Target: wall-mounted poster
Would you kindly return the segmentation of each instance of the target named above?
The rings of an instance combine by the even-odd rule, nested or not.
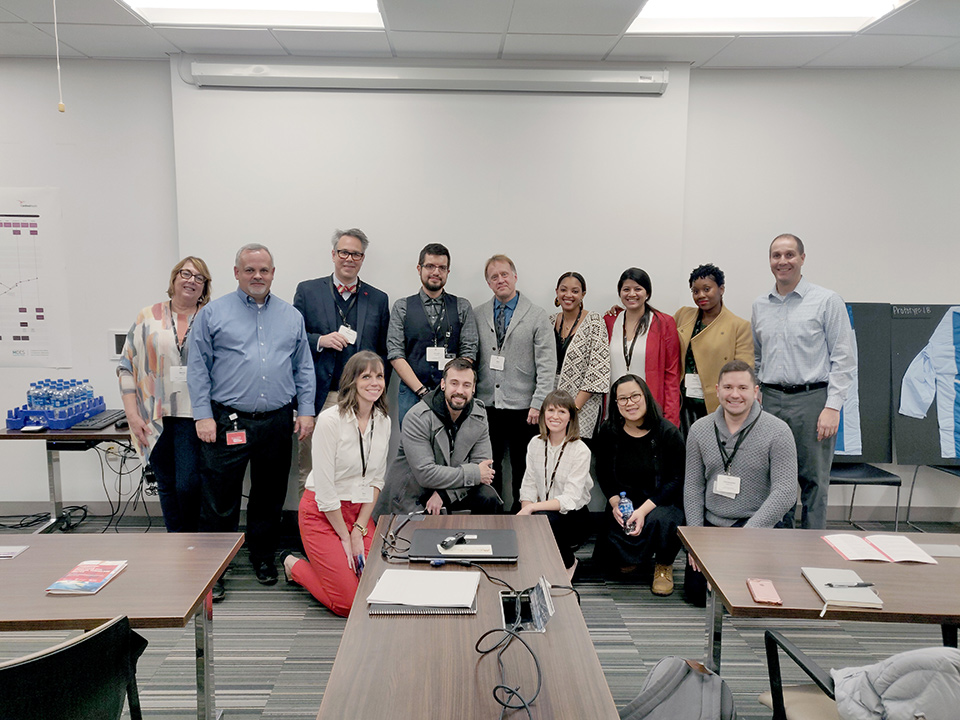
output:
[[[889,351],[891,336],[890,305],[881,303],[846,303],[856,340],[858,364],[853,383],[841,411],[841,424],[838,432],[834,462],[892,463],[891,394],[891,372]]]
[[[902,464],[960,465],[960,375],[957,368],[960,363],[960,305],[892,305],[891,310],[892,340],[891,363],[894,375],[895,401],[895,432],[898,462]]]

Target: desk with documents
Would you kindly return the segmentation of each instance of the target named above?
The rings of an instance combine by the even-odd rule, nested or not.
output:
[[[724,611],[735,617],[817,619],[824,606],[816,592],[801,575],[800,567],[853,568],[864,581],[874,583],[874,588],[883,601],[883,609],[851,608],[829,608],[824,618],[828,620],[940,624],[945,645],[957,647],[957,629],[960,624],[960,558],[939,558],[936,565],[845,560],[821,538],[827,531],[812,530],[681,527],[679,533],[684,545],[696,560],[713,588],[707,599],[705,663],[718,672],[720,667],[722,622]],[[781,606],[756,604],[746,586],[746,578],[771,579],[783,601]],[[960,534],[918,534],[904,534],[917,543],[960,544]],[[857,532],[851,534],[864,536],[872,533]]]
[[[210,589],[243,544],[242,533],[132,533],[112,534],[5,535],[29,547],[14,559],[0,561],[0,587],[4,588],[0,608],[0,631],[32,631],[58,629],[91,629],[119,615],[127,615],[133,628],[182,628],[195,619],[197,686],[197,715],[199,720],[215,719],[212,641],[212,604]],[[128,566],[96,594],[83,596],[47,595],[44,589],[85,560],[127,560]]]
[[[484,578],[480,579],[477,615],[406,616],[369,616],[366,599],[386,567],[407,567],[407,562],[387,564],[381,557],[382,536],[392,516],[382,517],[325,692],[318,717],[325,720],[353,718],[393,720],[454,717],[460,720],[485,720],[499,716],[501,709],[491,694],[499,679],[495,654],[482,657],[473,648],[483,631],[502,626],[498,587]],[[553,592],[556,612],[543,633],[523,633],[537,655],[543,671],[543,689],[531,708],[534,719],[612,719],[619,717],[574,594],[560,589]],[[520,550],[519,563],[486,566],[487,571],[520,589],[534,585],[542,574],[554,584],[569,584],[546,517],[456,516],[431,517],[407,524],[400,535],[409,539],[414,528],[485,529],[515,529]],[[503,655],[510,683],[532,692],[536,674],[531,656],[517,643]],[[474,568],[446,565],[433,572],[477,572]],[[430,565],[415,562],[410,568],[428,570]]]

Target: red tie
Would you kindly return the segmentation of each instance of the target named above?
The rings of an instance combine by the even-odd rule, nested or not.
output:
[[[341,296],[345,293],[355,293],[357,286],[356,282],[352,285],[347,286],[338,283],[337,288],[338,291]]]

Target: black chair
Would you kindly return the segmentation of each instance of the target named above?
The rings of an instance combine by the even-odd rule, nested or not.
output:
[[[839,720],[839,715],[836,708],[833,678],[800,650],[797,646],[777,631],[767,630],[764,637],[769,678],[771,690],[760,695],[759,699],[760,703],[773,710],[773,720]],[[779,659],[780,649],[795,662],[814,682],[801,685],[783,687]]]
[[[861,531],[865,529],[861,525],[852,520],[852,515],[857,487],[861,485],[887,487],[895,487],[896,491],[895,520],[894,532],[898,532],[900,492],[903,481],[899,476],[867,463],[846,463],[836,462],[831,467],[829,485],[848,485],[852,486],[851,498],[846,521]]]
[[[136,663],[146,647],[147,641],[131,629],[127,616],[120,616],[94,629],[46,650],[0,664],[0,716],[7,720],[117,720],[121,716],[126,696],[129,706],[131,720],[142,720],[136,682]]]

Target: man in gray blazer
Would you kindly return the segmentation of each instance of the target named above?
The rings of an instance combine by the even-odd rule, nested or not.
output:
[[[475,309],[479,333],[479,351],[477,363],[479,378],[477,395],[485,405],[489,424],[495,474],[494,486],[502,495],[503,483],[502,465],[504,456],[509,449],[512,480],[512,513],[520,510],[519,492],[525,469],[527,444],[537,432],[540,406],[548,393],[554,389],[557,370],[557,355],[554,334],[547,313],[516,290],[517,276],[515,264],[506,255],[495,255],[486,262],[484,276],[495,297]]]
[[[427,393],[408,413],[403,423],[398,453],[387,472],[379,511],[403,514],[425,510],[431,514],[439,514],[444,507],[449,511],[462,510],[490,514],[500,512],[502,504],[497,494],[490,486],[494,478],[488,429],[483,404],[474,399],[476,373],[470,359],[460,357],[450,361],[445,367],[439,387]]]

